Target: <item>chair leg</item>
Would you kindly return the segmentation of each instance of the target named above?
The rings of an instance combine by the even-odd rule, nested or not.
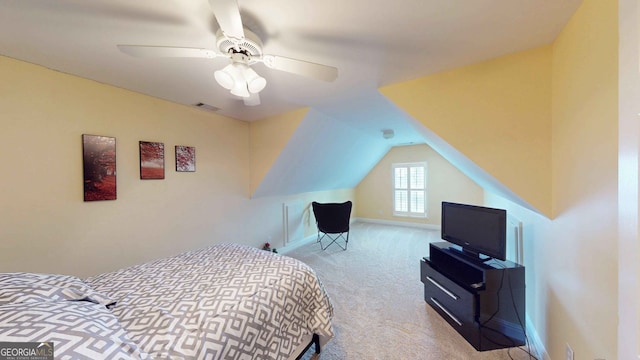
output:
[[[335,243],[336,244],[344,250],[347,250],[349,233],[347,231],[345,239],[344,233],[337,234],[334,238],[329,234],[326,233],[321,236],[318,240],[319,243],[320,241],[321,249],[325,250],[330,246]],[[322,243],[322,239],[324,239],[324,237],[328,237],[331,241],[330,243],[325,246]],[[338,241],[341,237],[345,242],[344,246],[339,242]]]
[[[321,239],[320,241],[321,249],[324,250],[325,250],[334,243],[335,243],[336,240],[329,235],[325,234]],[[321,240],[325,237],[325,236],[329,238],[331,241],[325,246],[323,245]]]
[[[339,235],[345,242],[344,246],[341,244],[337,242],[335,243],[339,246],[345,251],[347,250],[348,242],[348,231],[347,234],[346,238],[344,237],[344,233]]]

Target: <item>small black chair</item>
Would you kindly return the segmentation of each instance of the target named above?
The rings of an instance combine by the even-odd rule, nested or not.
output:
[[[352,201],[347,201],[343,203],[324,203],[312,202],[312,206],[318,230],[317,242],[320,242],[322,250],[327,249],[331,244],[335,243],[345,251],[348,246],[350,218],[352,207]],[[331,241],[328,245],[323,246],[322,241],[326,237]],[[336,240],[340,239],[344,240],[344,246]]]

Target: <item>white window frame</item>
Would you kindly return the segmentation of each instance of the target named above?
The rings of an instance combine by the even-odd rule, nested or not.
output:
[[[427,162],[412,162],[410,163],[396,163],[392,164],[392,170],[391,174],[392,178],[392,208],[394,216],[427,218]],[[421,187],[411,181],[409,173],[411,172],[411,168],[422,168],[424,173],[423,186]],[[406,184],[396,184],[396,169],[405,169],[407,175]],[[404,192],[407,201],[405,209],[398,209],[396,196]],[[422,193],[423,201],[423,206],[419,206],[418,200],[420,196],[419,192]]]

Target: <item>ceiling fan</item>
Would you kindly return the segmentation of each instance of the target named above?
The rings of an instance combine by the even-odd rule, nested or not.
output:
[[[255,63],[261,62],[270,68],[332,83],[337,78],[338,70],[334,67],[301,60],[274,55],[263,54],[261,41],[257,35],[243,27],[237,0],[208,0],[220,28],[217,33],[216,49],[157,46],[131,45],[117,45],[122,52],[135,57],[166,57],[207,58],[226,57],[230,59],[230,63],[222,69],[215,71],[214,76],[217,82],[235,96],[241,97],[246,105],[253,106],[260,104],[259,93],[266,87],[266,80],[255,72],[251,67]]]

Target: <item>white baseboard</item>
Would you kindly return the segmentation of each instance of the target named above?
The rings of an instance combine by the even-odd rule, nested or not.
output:
[[[436,230],[440,231],[441,228],[440,225],[428,224],[409,222],[389,220],[374,219],[368,218],[353,218],[354,222],[358,222],[373,223],[385,225],[398,226],[410,227],[426,229],[431,230]]]
[[[435,230],[440,231],[440,226],[438,225],[407,222],[400,221],[384,220],[365,218],[356,218],[358,217],[349,219],[351,224],[356,222],[375,223],[385,225],[398,226],[411,227],[431,230]],[[318,234],[313,234],[299,240],[295,240],[288,243],[288,244],[277,249],[278,253],[286,254],[288,252],[292,250],[308,243],[316,240]]]
[[[536,358],[542,360],[551,360],[551,359],[535,328],[533,324],[528,316],[526,316],[526,332],[530,347],[530,349]]]
[[[285,254],[301,246],[309,243],[316,240],[317,239],[317,235],[311,235],[304,238],[297,240],[289,242],[288,244],[282,247],[277,249],[278,253],[283,254]]]

